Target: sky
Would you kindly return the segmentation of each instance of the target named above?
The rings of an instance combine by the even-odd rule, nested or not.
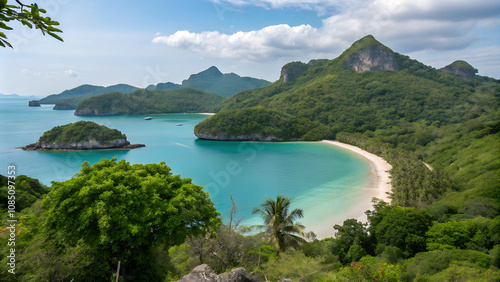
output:
[[[14,30],[5,32],[14,48],[0,48],[0,94],[9,94],[45,96],[86,84],[106,86],[122,83],[142,87],[163,82],[180,83],[191,75],[216,65],[223,73],[234,73],[274,81],[279,79],[281,67],[291,61],[307,62],[312,59],[334,59],[355,41],[369,34],[394,51],[409,56],[435,68],[441,68],[457,60],[465,60],[479,70],[478,74],[500,79],[500,1],[496,0],[305,0],[119,0],[31,0],[47,10],[47,15],[59,22],[64,42],[60,42],[35,30],[31,30],[18,24],[11,24]]]

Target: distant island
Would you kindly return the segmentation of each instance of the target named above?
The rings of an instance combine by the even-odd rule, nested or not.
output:
[[[96,124],[97,123],[86,121],[79,121],[77,122],[61,126],[57,126],[46,132],[39,138],[38,142],[22,147],[23,150],[85,150],[108,149],[132,149],[146,146],[143,144],[131,144],[127,139],[126,135],[115,129],[111,129],[105,126]]]
[[[228,97],[244,90],[262,87],[272,83],[266,80],[249,77],[242,77],[234,73],[223,74],[217,67],[213,66],[203,71],[192,75],[187,79],[183,80],[181,85],[170,82],[159,83],[155,85],[152,84],[146,87],[145,90],[170,90],[182,88],[194,88],[219,95],[224,97]],[[66,90],[58,94],[51,95],[39,100],[39,104],[55,104],[53,110],[75,110],[79,103],[89,98],[103,94],[117,92],[128,94],[141,88],[126,84],[119,84],[106,87],[85,84],[74,88]]]
[[[210,112],[212,108],[224,100],[222,96],[189,87],[167,90],[145,90],[143,89],[135,91],[129,94],[125,94],[117,92],[104,94],[87,99],[80,103],[75,111],[74,115],[89,116],[114,115],[162,114],[173,113],[193,113]]]

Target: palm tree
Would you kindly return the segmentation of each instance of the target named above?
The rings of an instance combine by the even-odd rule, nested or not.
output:
[[[274,244],[278,253],[285,251],[289,248],[298,246],[301,243],[306,241],[302,237],[304,234],[305,227],[299,223],[293,222],[297,219],[303,217],[303,213],[302,209],[295,209],[289,213],[291,199],[280,194],[275,200],[268,198],[261,204],[259,208],[254,208],[251,214],[258,214],[263,218],[265,225],[254,225],[255,228],[264,229],[265,233]]]

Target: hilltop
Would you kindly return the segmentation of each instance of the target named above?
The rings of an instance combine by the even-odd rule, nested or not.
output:
[[[182,81],[182,87],[191,87],[199,89],[226,97],[231,96],[241,91],[249,89],[258,88],[270,84],[270,82],[266,80],[249,77],[241,77],[234,73],[223,74],[217,67],[213,66],[206,70],[196,74],[192,74],[188,79]]]

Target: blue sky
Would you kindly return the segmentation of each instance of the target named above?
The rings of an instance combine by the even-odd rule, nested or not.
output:
[[[163,82],[178,82],[215,64],[224,73],[233,72],[243,76],[250,76],[274,81],[279,78],[281,66],[292,61],[306,61],[319,58],[333,59],[358,39],[370,33],[381,42],[395,51],[409,56],[433,67],[440,68],[458,59],[466,60],[479,70],[479,74],[500,78],[500,1],[494,0],[419,0],[227,0],[171,0],[167,1],[137,0],[38,0],[38,5],[47,9],[49,16],[60,22],[65,42],[60,42],[18,25],[12,25],[15,29],[6,33],[14,47],[0,49],[0,93],[44,96],[85,84],[108,86],[119,83],[125,83],[140,87]]]

